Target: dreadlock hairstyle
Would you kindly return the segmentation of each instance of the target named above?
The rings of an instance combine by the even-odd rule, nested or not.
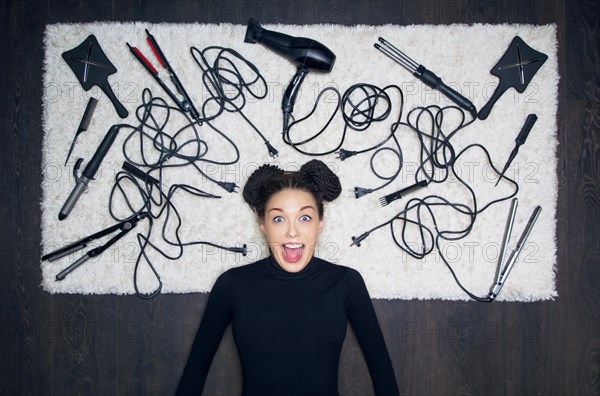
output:
[[[321,161],[315,159],[306,163],[297,171],[287,172],[276,166],[266,164],[261,166],[250,175],[243,191],[243,198],[261,219],[264,215],[267,202],[272,195],[287,188],[298,189],[311,193],[316,200],[319,217],[323,218],[324,209],[323,201],[329,202],[334,200],[341,194],[341,185],[338,177]]]

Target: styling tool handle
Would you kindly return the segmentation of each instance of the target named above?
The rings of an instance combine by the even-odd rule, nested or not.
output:
[[[422,180],[414,184],[380,198],[380,202],[381,206],[385,206],[395,200],[402,198],[406,194],[420,188],[428,186],[429,183],[428,180]]]
[[[155,178],[149,174],[143,171],[134,165],[127,161],[125,161],[122,166],[124,170],[130,173],[137,178],[149,184],[153,184],[157,186],[160,184],[159,180]]]
[[[297,95],[299,91],[301,85],[305,77],[309,70],[303,67],[298,67],[298,69],[287,88],[283,96],[282,102],[283,122],[283,133],[286,133],[288,129],[291,116]]]
[[[285,92],[283,96],[282,103],[282,109],[284,113],[292,113],[295,101],[301,85],[305,77],[309,70],[300,66],[292,79]]]
[[[445,84],[439,76],[424,67],[421,64],[413,74],[414,76],[418,78],[428,86],[433,89],[436,89],[460,107],[468,111],[475,119],[477,116],[477,112],[476,108],[472,102],[452,88]]]
[[[99,168],[101,163],[115,140],[120,128],[120,125],[113,125],[109,130],[100,144],[92,158],[82,173],[82,176],[90,180],[93,179],[96,173]]]
[[[87,247],[87,243],[81,243],[81,241],[66,246],[54,252],[42,256],[41,261],[47,260],[50,262],[56,261],[63,257]]]

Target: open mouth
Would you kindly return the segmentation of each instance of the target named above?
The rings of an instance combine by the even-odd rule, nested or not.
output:
[[[287,262],[292,263],[296,263],[302,258],[304,250],[304,245],[299,243],[289,243],[282,245],[283,257]]]

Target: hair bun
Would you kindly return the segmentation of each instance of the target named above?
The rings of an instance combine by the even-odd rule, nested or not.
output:
[[[262,165],[251,174],[246,183],[243,190],[243,198],[251,207],[255,207],[260,204],[259,192],[265,180],[268,180],[274,176],[280,176],[284,174],[283,170],[276,166],[266,164]]]
[[[329,202],[334,200],[341,194],[342,188],[338,176],[325,164],[319,160],[314,159],[304,164],[300,169],[300,172],[309,177],[314,183],[322,195],[324,200]]]

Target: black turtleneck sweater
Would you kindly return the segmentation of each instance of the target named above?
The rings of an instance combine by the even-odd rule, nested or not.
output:
[[[271,256],[255,263],[228,270],[218,278],[211,292],[177,392],[178,395],[201,394],[203,386],[213,358],[227,325],[231,322],[234,339],[239,353],[243,375],[243,395],[282,395],[338,395],[338,369],[341,350],[349,320],[365,357],[377,395],[399,395],[392,366],[369,295],[361,275],[351,268],[335,265],[315,257],[299,273],[289,273],[282,269]]]

